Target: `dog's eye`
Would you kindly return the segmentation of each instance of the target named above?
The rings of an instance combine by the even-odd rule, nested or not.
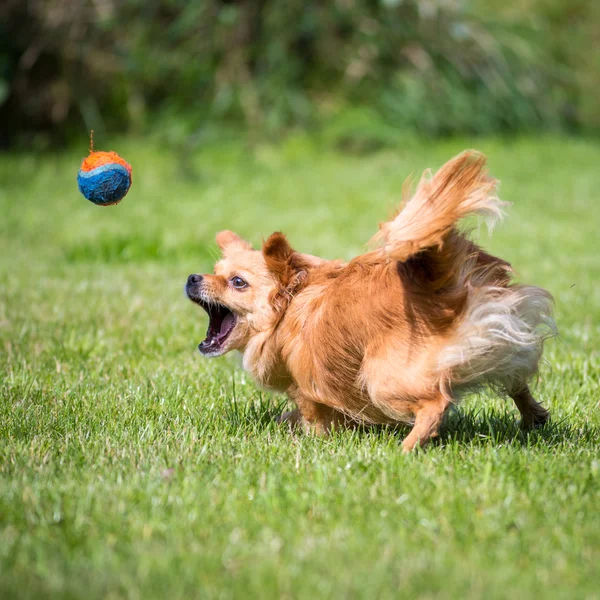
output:
[[[230,281],[233,287],[237,289],[243,289],[247,287],[248,287],[248,285],[246,281],[240,277],[238,276],[234,276]]]

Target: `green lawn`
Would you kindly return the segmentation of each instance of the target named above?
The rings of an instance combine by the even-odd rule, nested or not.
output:
[[[408,141],[397,148],[363,156],[338,154],[300,136],[278,146],[211,145],[187,156],[161,153],[154,142],[125,140],[112,146],[134,165],[134,186],[118,207],[97,208],[79,196],[74,178],[86,145],[78,152],[0,157],[0,597],[77,598],[403,598],[600,598],[600,209],[600,145],[589,141],[552,138],[455,140],[433,145]],[[546,287],[555,295],[559,337],[549,342],[535,395],[551,409],[554,421],[540,433],[521,434],[513,405],[491,395],[470,398],[452,414],[439,440],[422,453],[403,457],[398,445],[406,431],[341,432],[322,440],[281,430],[271,421],[286,400],[258,391],[233,355],[210,362],[195,350],[207,326],[203,313],[183,296],[186,275],[212,269],[215,231],[231,228],[257,242],[278,228],[300,249],[329,257],[353,257],[397,203],[405,176],[439,164],[470,145],[488,153],[492,172],[502,180],[501,197],[515,203],[491,239],[482,227],[473,234],[488,247],[513,263],[523,280]]]

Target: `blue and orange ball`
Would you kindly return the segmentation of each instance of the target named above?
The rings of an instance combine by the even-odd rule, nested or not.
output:
[[[132,170],[130,165],[115,152],[93,151],[83,161],[79,170],[77,179],[79,189],[85,198],[97,205],[104,206],[113,205],[119,203],[129,190],[132,180],[131,176]]]

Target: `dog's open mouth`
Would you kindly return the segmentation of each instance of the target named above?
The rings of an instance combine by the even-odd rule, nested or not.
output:
[[[218,354],[222,351],[226,341],[234,330],[237,320],[236,315],[228,308],[224,305],[217,303],[208,303],[201,299],[193,300],[205,309],[209,317],[209,324],[205,340],[200,343],[198,347],[201,353],[207,355]]]

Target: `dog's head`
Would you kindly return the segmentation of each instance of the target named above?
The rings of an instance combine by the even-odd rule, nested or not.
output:
[[[223,257],[216,263],[213,274],[191,274],[186,285],[186,295],[206,311],[209,317],[209,324],[205,340],[200,343],[199,350],[203,355],[215,357],[235,349],[243,351],[253,335],[267,331],[275,325],[292,297],[303,286],[309,270],[325,261],[316,257],[295,252],[281,233],[273,233],[264,244],[261,251],[253,250],[251,244],[231,231],[221,231],[216,238]]]

